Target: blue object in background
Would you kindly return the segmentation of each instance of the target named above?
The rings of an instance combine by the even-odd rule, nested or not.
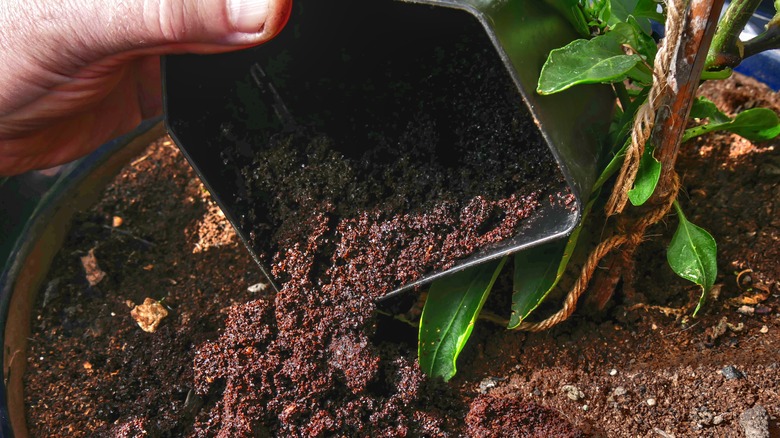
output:
[[[735,71],[754,78],[766,84],[775,91],[780,90],[780,50],[773,50],[760,53],[743,60],[741,64],[735,70]],[[774,6],[771,0],[764,0],[758,8],[740,36],[740,40],[747,41],[751,39],[764,31],[767,24],[775,14]],[[665,33],[663,23],[659,23],[652,21],[652,28],[653,32],[663,37]],[[724,6],[724,12],[729,4],[728,0]]]
[[[751,76],[760,81],[765,83],[775,91],[780,90],[780,50],[772,50],[757,54],[744,60],[735,70],[736,71],[746,75]],[[764,0],[740,36],[741,41],[746,41],[754,37],[763,32],[767,24],[771,19],[775,13],[774,7],[771,1]]]

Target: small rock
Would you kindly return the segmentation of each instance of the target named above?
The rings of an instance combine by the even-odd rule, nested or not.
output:
[[[713,418],[713,425],[718,425],[722,423],[723,423],[724,419],[722,415],[718,415]]]
[[[739,313],[745,315],[752,315],[755,313],[755,309],[753,307],[746,305],[744,305],[737,309],[738,314]]]
[[[760,328],[760,333],[765,334],[769,332],[769,329],[767,325],[763,325],[761,329]]]
[[[101,282],[105,277],[106,273],[100,269],[95,254],[95,250],[94,248],[89,251],[87,255],[80,258],[81,262],[86,274],[86,278],[90,286],[94,286]]]
[[[160,302],[151,298],[146,298],[143,304],[134,307],[131,311],[131,315],[143,331],[150,333],[154,333],[163,319],[168,316],[168,311]]]
[[[714,414],[706,409],[705,407],[701,407],[697,413],[698,420],[696,425],[701,428],[712,425],[714,418]]]
[[[740,379],[745,377],[744,373],[743,373],[734,366],[733,365],[729,365],[724,367],[721,371],[722,374],[727,380]]]
[[[651,407],[655,406],[657,403],[656,399],[652,398],[648,398],[646,401],[647,405]]]
[[[753,407],[746,410],[740,415],[739,422],[740,426],[743,428],[746,438],[770,438],[769,427],[769,417],[765,408],[760,405],[756,405]]]
[[[653,431],[660,436],[664,438],[675,438],[675,436],[664,431],[660,429],[656,428],[654,428]]]
[[[627,390],[623,387],[621,386],[614,389],[613,394],[616,396],[622,396],[626,394],[627,394]]]
[[[614,369],[614,368],[610,370],[609,373],[610,376],[616,376],[618,373],[617,369]]]
[[[741,332],[744,328],[744,323],[741,322],[735,325],[730,323],[727,324],[728,329],[732,331],[733,332],[737,333]]]
[[[580,389],[573,385],[564,385],[561,389],[566,395],[570,400],[577,401],[585,397],[584,393]]]
[[[123,223],[123,218],[118,216],[113,216],[112,221],[112,226],[115,228],[120,227]]]
[[[263,292],[266,288],[267,290],[268,284],[266,283],[261,283],[263,282],[249,286],[247,289],[248,292],[253,293],[253,294]]]
[[[478,390],[480,394],[485,394],[491,389],[496,387],[498,383],[499,379],[493,377],[489,377],[482,380],[479,384]]]
[[[583,405],[582,408],[583,411],[588,411],[589,407],[587,404],[585,405]]]

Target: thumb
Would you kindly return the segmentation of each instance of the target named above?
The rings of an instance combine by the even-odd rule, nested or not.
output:
[[[21,0],[20,9],[28,12],[22,21],[29,24],[27,32],[35,32],[34,40],[70,55],[82,63],[87,63],[127,52],[144,55],[186,51],[204,53],[223,51],[264,42],[276,35],[285,24],[291,10],[291,0],[78,0],[65,2],[54,0]]]

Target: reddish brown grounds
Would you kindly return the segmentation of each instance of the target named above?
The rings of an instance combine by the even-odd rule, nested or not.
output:
[[[777,141],[755,145],[728,134],[716,134],[684,146],[679,168],[684,182],[683,208],[693,222],[711,231],[719,243],[719,298],[711,300],[700,317],[684,322],[654,310],[633,310],[621,290],[604,313],[582,313],[549,332],[531,335],[508,332],[489,323],[479,323],[459,363],[459,374],[448,384],[427,380],[415,366],[415,330],[374,314],[372,296],[354,285],[345,289],[333,284],[313,286],[305,251],[281,259],[277,269],[294,266],[280,294],[246,288],[261,281],[258,272],[175,148],[164,139],[149,147],[147,158],[125,168],[97,207],[79,218],[51,273],[48,291],[39,295],[40,310],[34,325],[28,364],[26,403],[33,436],[136,436],[143,432],[160,436],[253,436],[258,435],[431,436],[741,436],[738,415],[757,403],[767,408],[776,434],[780,408],[780,263],[778,200],[780,196],[780,158]],[[677,223],[672,218],[655,229],[639,254],[633,300],[653,305],[683,306],[696,291],[666,268],[663,250]],[[730,112],[764,104],[780,111],[778,96],[739,78],[707,88],[707,93]],[[125,300],[141,303],[146,296],[163,300],[173,310],[156,333],[145,333],[133,322]],[[92,248],[106,278],[95,287],[88,287],[79,259]],[[312,216],[310,244],[316,244],[323,222]],[[122,233],[110,230],[115,215],[123,218]],[[575,386],[583,397],[568,398],[564,385]],[[496,302],[505,301],[507,289],[494,291]],[[348,264],[331,263],[333,272],[348,268]],[[743,375],[731,378],[729,364]]]

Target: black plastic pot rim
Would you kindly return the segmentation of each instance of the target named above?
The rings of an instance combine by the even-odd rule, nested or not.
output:
[[[34,299],[54,256],[61,246],[62,239],[68,231],[73,214],[95,203],[107,185],[120,170],[155,139],[165,134],[160,117],[142,122],[134,131],[104,145],[86,157],[45,173],[51,174],[44,180],[47,186],[37,197],[33,197],[29,201],[36,204],[27,218],[22,218],[24,225],[22,229],[3,238],[15,240],[6,260],[0,261],[5,266],[0,274],[0,337],[3,341],[3,348],[0,353],[3,365],[3,380],[0,384],[0,437],[27,436],[21,381],[26,362],[26,346],[26,334],[30,329],[30,316]],[[42,182],[40,176],[30,173],[14,178]],[[18,387],[19,393],[11,392]]]

